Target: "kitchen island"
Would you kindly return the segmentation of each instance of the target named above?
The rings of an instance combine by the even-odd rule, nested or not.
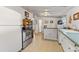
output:
[[[44,39],[51,40],[57,40],[57,28],[44,28]]]

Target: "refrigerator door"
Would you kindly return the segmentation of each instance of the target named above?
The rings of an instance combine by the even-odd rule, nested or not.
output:
[[[21,31],[21,26],[0,26],[0,52],[13,52],[21,50],[22,46],[22,42]]]
[[[21,21],[22,19],[21,14],[17,12],[14,10],[10,9],[6,7],[1,7],[0,5],[0,25],[21,25]]]

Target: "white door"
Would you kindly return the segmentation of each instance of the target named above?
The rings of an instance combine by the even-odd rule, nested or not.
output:
[[[39,32],[42,32],[42,20],[39,20],[39,26],[38,24],[39,28]]]

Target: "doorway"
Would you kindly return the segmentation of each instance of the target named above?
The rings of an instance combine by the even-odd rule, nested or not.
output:
[[[38,23],[38,26],[39,32],[42,32],[42,20],[40,19]]]

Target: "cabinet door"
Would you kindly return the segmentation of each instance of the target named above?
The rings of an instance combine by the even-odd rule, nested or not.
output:
[[[75,47],[75,43],[74,43],[64,35],[63,38],[63,43],[62,44],[65,52],[74,52],[76,50]]]
[[[49,39],[49,31],[46,29],[44,29],[44,39]]]
[[[59,43],[63,43],[63,35],[59,30],[58,32],[58,39]]]
[[[49,29],[49,38],[52,40],[57,40],[57,29]]]
[[[79,52],[79,46],[75,46],[76,50],[76,52]]]
[[[59,44],[60,42],[65,52],[73,52],[79,49],[76,49],[75,44],[76,43],[74,43],[61,32],[58,31],[58,36]]]
[[[44,39],[46,39],[57,40],[57,29],[45,29],[44,32]]]

